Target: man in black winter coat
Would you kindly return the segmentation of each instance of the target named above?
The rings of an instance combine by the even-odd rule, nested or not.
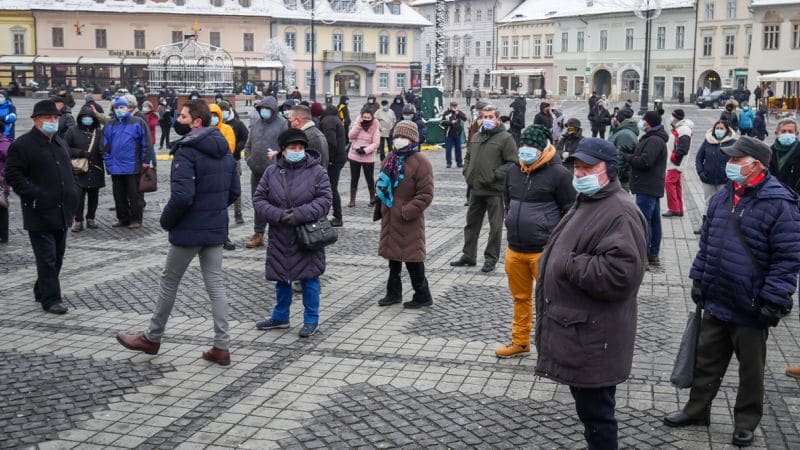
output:
[[[339,195],[338,184],[341,171],[347,161],[346,137],[347,133],[337,114],[337,108],[332,105],[326,105],[320,123],[320,128],[327,142],[330,162],[327,169],[332,191],[333,220],[331,220],[332,227],[343,227],[340,193]]]
[[[550,103],[546,102],[541,102],[539,106],[540,112],[535,115],[534,121],[534,125],[541,125],[548,129],[548,130],[552,130],[553,126],[553,117],[551,111],[551,107]]]
[[[217,104],[223,112],[223,121],[234,129],[235,143],[233,157],[236,163],[237,172],[241,177],[241,161],[242,151],[249,137],[249,131],[246,125],[239,119],[238,115],[229,102],[222,100]],[[241,207],[241,198],[237,198],[234,204],[235,221],[238,225],[244,223]]]
[[[644,133],[636,147],[633,154],[622,154],[631,168],[630,190],[636,197],[636,203],[645,217],[648,227],[648,264],[655,266],[659,265],[659,254],[662,235],[660,209],[660,198],[664,196],[667,156],[667,143],[670,138],[662,125],[661,116],[655,111],[648,111],[644,115],[639,127]]]
[[[600,138],[605,139],[606,128],[611,122],[611,116],[609,112],[605,107],[602,99],[597,99],[594,109],[591,109],[588,118],[591,124],[592,136],[597,138],[598,134]]]
[[[442,114],[441,124],[445,132],[445,152],[447,168],[452,166],[452,151],[454,147],[457,167],[463,167],[461,147],[461,142],[463,131],[463,125],[467,119],[463,112],[458,109],[458,102],[452,101],[448,110]]]
[[[60,112],[52,100],[44,100],[35,104],[32,116],[34,127],[27,133],[16,139],[10,146],[6,166],[6,181],[21,198],[23,226],[28,232],[36,262],[37,278],[33,288],[35,300],[40,303],[45,311],[54,314],[64,314],[68,309],[62,305],[61,289],[59,278],[66,246],[67,229],[71,224],[77,199],[68,147],[57,134]]]
[[[526,100],[521,96],[517,96],[512,102],[510,106],[511,110],[510,117],[510,126],[509,130],[514,138],[516,144],[519,146],[520,138],[522,130],[525,128]]]

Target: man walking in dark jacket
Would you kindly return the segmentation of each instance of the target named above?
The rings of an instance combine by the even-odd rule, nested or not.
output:
[[[332,105],[326,105],[320,123],[320,128],[327,142],[330,161],[327,169],[332,191],[332,201],[333,219],[331,223],[333,227],[343,227],[341,200],[338,187],[341,170],[347,162],[346,135],[347,134],[341,121],[339,120],[336,107]]]
[[[510,106],[511,110],[510,117],[510,126],[509,130],[515,141],[516,145],[519,145],[521,132],[525,127],[526,101],[524,97],[518,95],[512,102]]]
[[[33,288],[35,300],[40,303],[45,311],[55,314],[64,314],[68,309],[62,305],[61,289],[59,278],[66,246],[67,229],[72,222],[74,209],[77,203],[77,198],[68,148],[57,134],[60,113],[52,100],[44,100],[35,104],[32,116],[34,128],[11,143],[6,164],[6,181],[21,198],[23,225],[28,232],[36,262],[37,278]]]
[[[589,449],[618,449],[615,401],[616,386],[626,381],[631,371],[636,331],[636,299],[644,274],[646,247],[646,222],[617,180],[617,150],[611,143],[602,139],[588,138],[581,143],[575,153],[573,185],[579,193],[574,205],[554,230],[541,256],[535,296],[536,306],[535,342],[538,355],[535,374],[569,386]]]
[[[712,405],[734,352],[739,362],[739,384],[735,401],[732,445],[749,446],[763,413],[764,374],[768,333],[791,309],[800,269],[800,214],[797,194],[789,190],[767,171],[771,155],[769,147],[754,138],[742,136],[734,145],[721,149],[731,157],[725,169],[730,182],[711,199],[701,234],[699,248],[690,272],[692,300],[705,310],[701,324],[695,359],[694,376],[688,402],[683,409],[664,417],[665,424],[674,427],[710,424]]]
[[[118,342],[126,348],[151,354],[157,354],[168,319],[173,308],[180,281],[192,260],[199,255],[201,271],[211,305],[215,336],[213,347],[202,355],[203,359],[225,366],[230,364],[227,306],[222,268],[222,246],[227,237],[228,227],[227,207],[241,194],[239,176],[227,142],[216,127],[210,127],[211,113],[205,100],[195,100],[184,105],[177,122],[191,127],[190,133],[174,145],[172,150],[171,193],[170,198],[162,213],[161,226],[169,232],[170,246],[160,284],[158,301],[148,331],[132,335],[121,332],[117,335]]]
[[[662,237],[659,199],[664,196],[668,136],[661,123],[661,117],[656,111],[647,111],[639,123],[639,129],[644,132],[632,155],[624,155],[625,159],[631,168],[630,188],[632,193],[636,195],[636,202],[647,221],[648,229],[648,264],[655,266],[660,265],[659,256],[660,246]]]
[[[622,187],[625,191],[630,192],[630,168],[624,156],[633,154],[638,143],[639,130],[637,125],[638,121],[633,119],[633,113],[632,109],[623,107],[612,120],[612,125],[610,134],[608,140],[617,148],[619,161],[619,177]]]
[[[495,106],[487,106],[482,109],[481,130],[473,136],[469,151],[466,156],[463,172],[471,192],[464,231],[464,243],[462,256],[449,264],[455,267],[476,265],[478,240],[484,217],[487,213],[490,227],[489,237],[484,254],[484,264],[481,271],[487,273],[493,271],[498,260],[501,244],[503,216],[502,195],[507,172],[518,160],[518,152],[512,136],[500,126],[499,116]]]
[[[452,101],[448,110],[442,115],[441,124],[445,132],[445,152],[447,168],[451,168],[452,164],[452,155],[451,150],[455,149],[456,165],[463,168],[461,145],[462,136],[464,131],[463,125],[467,119],[463,112],[458,109],[458,102]]]
[[[572,175],[561,164],[555,148],[550,142],[550,129],[540,125],[533,125],[522,132],[518,165],[510,168],[506,178],[503,192],[508,244],[505,257],[505,265],[509,288],[514,299],[511,343],[496,349],[496,356],[504,358],[529,355],[530,350],[530,337],[533,318],[533,306],[532,299],[534,283],[538,276],[538,261],[550,234],[575,201],[576,193],[572,186]]]

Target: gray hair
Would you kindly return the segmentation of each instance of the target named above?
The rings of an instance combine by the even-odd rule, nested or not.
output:
[[[312,117],[309,108],[303,105],[298,105],[291,108],[290,110],[297,118],[302,119],[304,123],[310,121]]]
[[[776,131],[780,129],[781,127],[785,125],[790,124],[794,125],[795,131],[796,133],[798,130],[798,121],[792,118],[784,118],[777,122]]]

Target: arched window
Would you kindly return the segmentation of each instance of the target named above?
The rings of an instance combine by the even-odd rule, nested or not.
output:
[[[621,76],[622,88],[622,93],[631,93],[638,92],[639,88],[640,78],[638,72],[632,69],[628,69],[623,72]]]

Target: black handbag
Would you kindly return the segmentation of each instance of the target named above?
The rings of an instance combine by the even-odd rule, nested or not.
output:
[[[696,353],[702,318],[702,308],[697,306],[696,311],[690,313],[685,330],[683,335],[670,379],[671,383],[678,388],[689,388],[693,385]]]
[[[338,234],[326,216],[314,221],[296,226],[296,232],[298,244],[303,250],[312,251],[318,250],[335,243],[338,239]],[[293,210],[293,204],[285,174],[285,170],[281,170],[282,179],[286,193],[289,205]]]

